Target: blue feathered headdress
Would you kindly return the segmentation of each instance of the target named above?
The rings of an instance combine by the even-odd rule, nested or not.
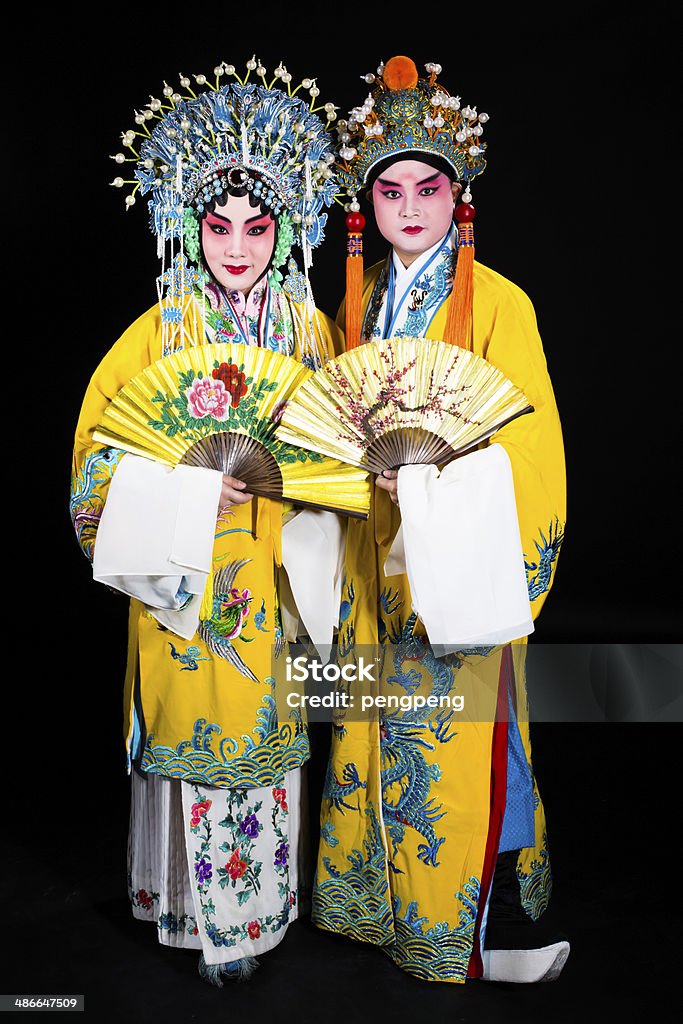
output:
[[[265,85],[266,70],[253,58],[243,79],[237,76],[234,66],[223,63],[214,69],[214,85],[203,75],[193,76],[202,92],[195,92],[188,77],[180,75],[181,93],[165,84],[162,100],[154,98],[135,116],[136,128],[123,133],[122,140],[130,155],[118,152],[113,158],[118,164],[135,163],[134,179],[115,178],[114,186],[133,185],[125,204],[132,207],[138,194],[149,199],[152,229],[160,241],[178,237],[183,229],[183,208],[192,207],[200,213],[208,201],[222,194],[227,184],[243,185],[268,205],[276,216],[285,210],[293,223],[295,243],[315,247],[322,239],[327,215],[322,211],[338,198],[338,186],[334,168],[334,145],[328,130],[336,117],[333,103],[318,104],[319,91],[314,80],[308,78],[292,89],[291,76],[282,65],[275,69],[273,81]],[[262,85],[247,81],[254,70]]]

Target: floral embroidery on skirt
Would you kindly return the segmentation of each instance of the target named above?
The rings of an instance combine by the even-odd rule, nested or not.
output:
[[[289,924],[298,917],[305,878],[308,838],[302,825],[305,796],[301,768],[287,773],[281,786],[250,789],[215,788],[134,771],[129,842],[129,894],[135,918],[157,922],[159,942],[167,945],[201,949],[208,964],[224,963],[265,952],[280,942]]]

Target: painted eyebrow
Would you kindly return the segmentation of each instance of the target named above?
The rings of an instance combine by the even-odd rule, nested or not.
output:
[[[423,186],[435,180],[441,172],[437,171],[435,173],[416,183],[417,187]],[[381,185],[400,188],[405,187],[398,183],[379,177],[377,180]]]
[[[259,214],[246,220],[244,224],[250,224],[256,221],[262,220],[269,215],[267,214]],[[209,216],[215,217],[220,220],[228,224],[232,225],[232,221],[228,218],[221,215],[215,212],[211,212]]]

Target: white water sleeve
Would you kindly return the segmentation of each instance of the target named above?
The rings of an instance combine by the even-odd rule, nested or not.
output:
[[[500,644],[529,635],[533,628],[509,456],[501,445],[495,444],[453,461],[441,473],[434,465],[403,466],[398,473],[398,491],[403,534],[387,560],[395,572],[401,539],[405,550],[405,560],[413,604],[433,644],[452,646]]]
[[[217,510],[222,482],[221,472],[201,468],[181,466],[171,468],[151,460],[128,454],[121,461],[113,478],[98,530],[93,562],[94,579],[143,602],[160,622],[188,640],[196,631],[201,600],[211,563]],[[187,595],[198,595],[189,601]]]
[[[282,558],[298,613],[311,640],[318,648],[332,644],[333,632],[338,622],[346,538],[346,527],[339,515],[326,511],[303,510],[282,527]]]

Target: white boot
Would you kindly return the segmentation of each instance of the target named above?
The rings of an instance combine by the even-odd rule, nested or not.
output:
[[[483,980],[514,983],[530,983],[552,981],[558,978],[569,956],[570,944],[566,940],[538,949],[485,950],[483,954]]]

